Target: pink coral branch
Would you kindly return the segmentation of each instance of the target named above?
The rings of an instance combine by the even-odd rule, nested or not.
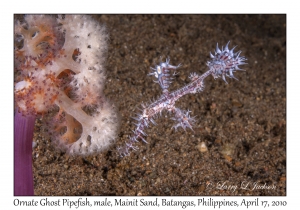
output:
[[[33,131],[35,116],[44,116],[43,120],[55,145],[60,149],[65,151],[72,155],[91,155],[106,150],[116,140],[119,124],[119,120],[115,106],[107,100],[103,92],[105,81],[105,70],[104,65],[108,36],[105,27],[100,24],[89,16],[83,15],[60,15],[56,18],[51,15],[25,15],[23,22],[16,21],[15,26],[15,104],[18,111],[15,117],[15,195],[33,195],[32,160],[31,161]]]

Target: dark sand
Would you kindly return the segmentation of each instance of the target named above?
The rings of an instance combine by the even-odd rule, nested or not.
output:
[[[110,37],[107,65],[107,80],[105,94],[118,105],[122,119],[118,142],[108,151],[94,156],[84,157],[71,157],[55,149],[51,144],[51,140],[39,132],[40,121],[37,121],[35,137],[37,145],[33,153],[34,179],[35,195],[214,195],[286,195],[286,15],[96,15],[92,17],[107,25]],[[171,87],[172,91],[189,82],[188,76],[191,72],[204,73],[207,69],[206,63],[209,59],[209,52],[214,50],[217,42],[223,47],[230,39],[230,48],[238,44],[237,50],[242,50],[242,55],[247,58],[248,65],[241,66],[247,71],[234,73],[239,80],[229,79],[227,85],[220,79],[214,80],[211,76],[205,80],[205,88],[203,92],[183,97],[176,103],[177,107],[190,110],[192,116],[197,116],[197,122],[192,133],[191,129],[184,132],[181,128],[176,132],[171,127],[175,124],[166,113],[156,121],[158,125],[146,129],[148,145],[142,142],[137,143],[139,150],[124,158],[119,157],[116,148],[124,143],[134,128],[133,121],[130,117],[137,113],[141,103],[159,97],[161,93],[159,85],[153,82],[153,77],[147,76],[153,66],[159,62],[160,56],[169,56],[173,65],[183,64]],[[201,141],[207,145],[208,152],[200,152],[199,147]],[[256,183],[271,188],[250,190]],[[247,190],[241,188],[241,184],[249,184]],[[238,186],[235,190],[229,186]],[[218,183],[223,185],[218,187]]]

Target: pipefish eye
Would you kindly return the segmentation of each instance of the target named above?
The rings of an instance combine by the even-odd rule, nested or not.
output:
[[[161,70],[160,66],[157,66],[157,73],[160,74],[161,74]]]

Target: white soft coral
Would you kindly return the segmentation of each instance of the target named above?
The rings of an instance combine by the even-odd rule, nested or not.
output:
[[[83,15],[73,15],[59,16],[57,19],[52,16],[40,15],[26,15],[24,23],[17,22],[15,26],[15,33],[18,44],[15,51],[15,62],[16,68],[20,73],[16,79],[15,92],[16,104],[21,112],[25,114],[45,114],[50,110],[57,106],[59,107],[58,111],[51,120],[47,122],[48,127],[53,136],[54,142],[61,148],[72,154],[88,155],[105,150],[114,142],[117,136],[119,121],[115,106],[108,101],[103,94],[105,78],[104,64],[108,35],[104,27],[90,17]]]

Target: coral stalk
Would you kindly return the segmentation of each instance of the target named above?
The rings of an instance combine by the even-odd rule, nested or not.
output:
[[[32,146],[33,134],[35,122],[35,116],[23,116],[21,113],[17,112],[15,113],[14,128],[14,195],[17,196],[27,195],[29,196],[34,195],[33,181],[32,160]]]

